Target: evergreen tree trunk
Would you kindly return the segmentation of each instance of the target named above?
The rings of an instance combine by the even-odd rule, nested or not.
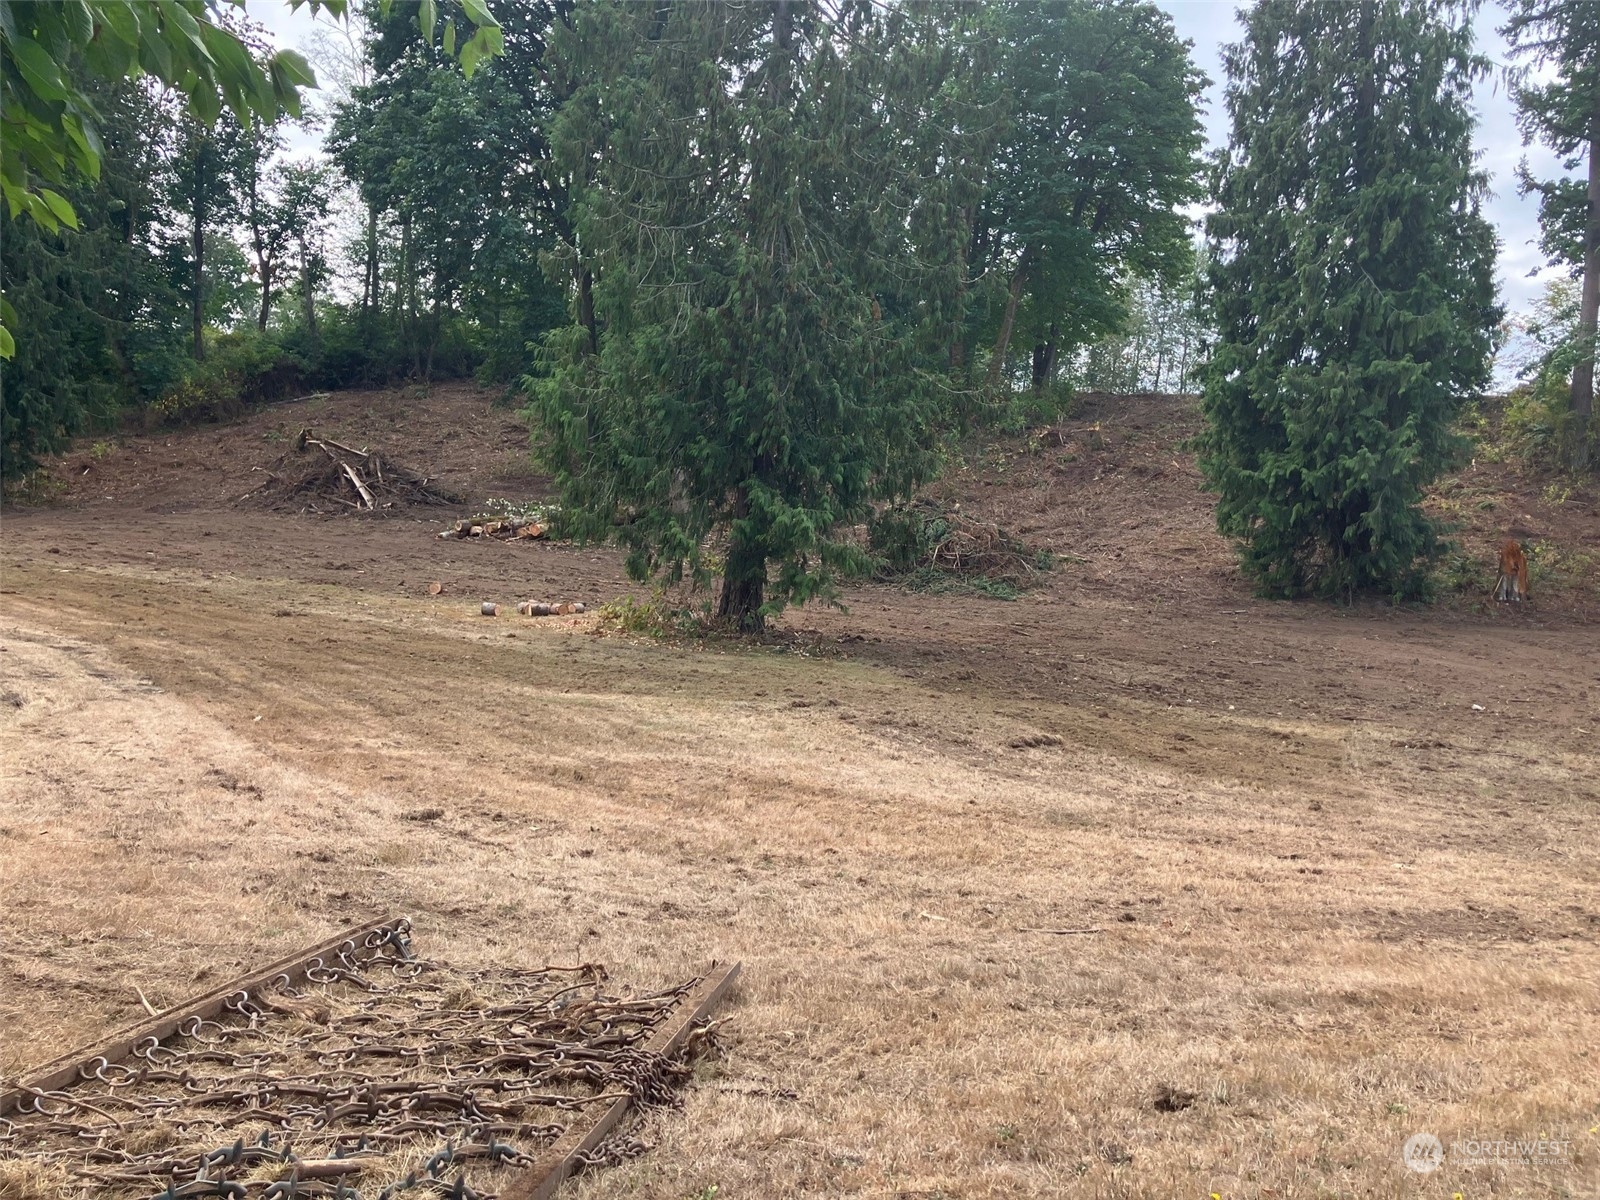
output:
[[[730,541],[717,608],[717,618],[733,623],[741,632],[760,632],[765,626],[760,610],[763,605],[767,566],[765,552],[747,543],[736,531]],[[733,512],[736,521],[747,516],[749,511],[748,491],[741,485],[736,496]]]
[[[587,332],[589,354],[598,354],[597,325],[593,297],[593,275],[587,267],[579,267],[578,288],[579,321]]]
[[[1026,279],[1026,273],[1030,258],[1030,251],[1025,247],[1012,277],[1003,318],[989,366],[988,385],[991,390],[999,388],[1019,303]]]
[[[1592,416],[1593,407],[1597,318],[1600,314],[1600,153],[1600,138],[1590,139],[1588,158],[1588,207],[1584,249],[1584,265],[1578,333],[1583,349],[1582,356],[1574,367],[1571,385],[1571,408],[1585,427]]]

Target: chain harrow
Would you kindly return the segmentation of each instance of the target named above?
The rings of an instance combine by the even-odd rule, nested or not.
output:
[[[563,1134],[587,1106],[631,1096],[636,1109],[674,1105],[690,1072],[686,1052],[669,1058],[642,1048],[695,982],[650,995],[624,998],[603,992],[607,972],[596,963],[569,968],[464,970],[413,956],[407,921],[313,961],[299,989],[282,976],[268,986],[230,996],[217,1020],[190,1018],[168,1039],[145,1038],[124,1063],[98,1058],[79,1067],[79,1080],[55,1090],[31,1089],[10,1117],[0,1117],[0,1159],[31,1163],[53,1181],[38,1196],[131,1200],[413,1200],[493,1200],[497,1188]],[[587,1167],[620,1161],[646,1150],[636,1131],[624,1128],[580,1159]]]

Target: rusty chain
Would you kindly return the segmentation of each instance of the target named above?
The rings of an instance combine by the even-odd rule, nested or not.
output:
[[[607,994],[603,966],[467,970],[413,956],[406,921],[312,961],[299,988],[282,976],[266,987],[230,996],[217,1020],[190,1018],[168,1039],[146,1038],[123,1063],[98,1058],[79,1067],[79,1080],[52,1091],[32,1089],[10,1117],[0,1117],[0,1158],[30,1162],[54,1180],[55,1196],[123,1200],[409,1200],[430,1196],[492,1200],[497,1187],[562,1135],[587,1106],[627,1096],[638,1109],[674,1105],[691,1072],[686,1053],[667,1058],[643,1046],[695,982],[636,998]],[[619,1162],[647,1149],[634,1128],[623,1128],[579,1160],[587,1167]]]

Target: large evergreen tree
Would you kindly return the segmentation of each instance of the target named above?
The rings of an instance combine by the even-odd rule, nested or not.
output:
[[[948,56],[936,39],[913,36],[914,13],[862,1],[643,5],[624,1],[580,6],[552,44],[574,87],[553,128],[554,183],[573,196],[574,325],[551,338],[552,371],[534,387],[553,465],[578,535],[621,537],[634,574],[722,576],[718,614],[743,629],[756,629],[778,608],[822,593],[852,553],[835,529],[863,517],[873,499],[909,489],[935,467],[941,381],[927,361],[946,352],[957,270],[960,189],[934,189],[941,202],[924,206],[920,145],[902,115],[929,112]],[[946,126],[944,166],[971,160],[968,131]]]
[[[1580,426],[1588,424],[1593,414],[1596,328],[1600,309],[1600,146],[1600,5],[1590,0],[1512,0],[1511,17],[1503,31],[1514,54],[1523,58],[1529,68],[1517,73],[1514,93],[1525,138],[1538,138],[1562,156],[1569,172],[1586,164],[1587,182],[1564,178],[1537,181],[1524,168],[1521,174],[1524,189],[1539,192],[1541,202],[1542,245],[1552,262],[1572,267],[1582,275],[1576,354],[1571,376],[1570,404]],[[1577,447],[1585,447],[1584,429],[1578,429]]]
[[[1486,181],[1472,159],[1470,85],[1488,66],[1473,52],[1469,4],[1429,0],[1364,0],[1346,5],[1261,0],[1244,14],[1246,38],[1224,50],[1232,140],[1218,163],[1210,238],[1209,288],[1219,337],[1204,371],[1203,469],[1219,496],[1218,527],[1238,543],[1244,567],[1267,595],[1412,593],[1436,544],[1436,533],[1417,505],[1423,488],[1450,461],[1455,443],[1451,427],[1462,400],[1487,384],[1492,333],[1498,321],[1493,282],[1495,236],[1479,210]]]

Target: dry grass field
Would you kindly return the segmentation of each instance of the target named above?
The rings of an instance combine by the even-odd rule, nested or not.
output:
[[[792,613],[768,646],[661,642],[600,632],[595,618],[480,618],[479,599],[606,599],[631,590],[609,550],[437,541],[440,513],[323,519],[238,505],[253,455],[276,455],[299,414],[279,408],[227,429],[136,439],[59,465],[71,485],[54,507],[6,513],[0,566],[0,1075],[9,1077],[142,1014],[137,988],[159,1007],[371,914],[410,914],[421,950],[464,963],[604,961],[616,980],[656,987],[728,957],[744,960],[721,1060],[704,1062],[683,1110],[650,1118],[651,1153],[569,1185],[572,1197],[1312,1197],[1597,1196],[1600,1186],[1600,631],[1584,598],[1519,613],[1273,605],[1251,599],[1232,571],[1169,413],[1106,404],[1093,440],[969,464],[940,487],[1062,553],[1080,555],[1016,602],[855,587],[847,610]],[[417,436],[399,398],[336,398],[318,425],[399,445],[413,469],[436,450],[469,496],[541,487],[513,472],[474,484],[471,453],[445,432],[503,427],[507,415],[463,390],[439,401],[453,416]],[[1558,1139],[1548,1160],[1404,1168],[1401,1145],[1420,1130],[1454,1140]]]

